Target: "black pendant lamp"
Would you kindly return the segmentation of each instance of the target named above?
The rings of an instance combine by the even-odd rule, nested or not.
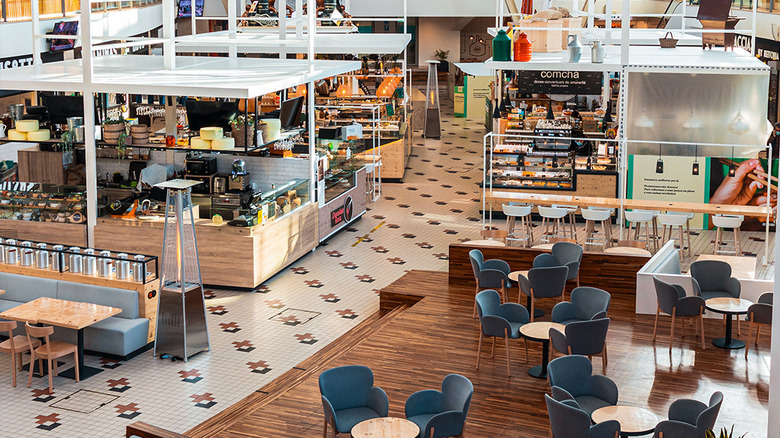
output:
[[[552,108],[552,104],[549,105],[546,117],[546,120],[554,120],[555,118]]]
[[[656,173],[660,174],[664,172],[664,164],[662,158],[662,146],[663,145],[659,144],[659,157],[656,164]]]
[[[493,118],[496,119],[500,119],[501,117],[499,100],[496,100],[494,105]]]
[[[697,176],[695,175],[699,175],[698,151],[698,145],[696,145],[695,148],[695,158],[692,167],[692,175]]]
[[[608,101],[602,125],[605,132],[609,127],[609,126],[613,121],[611,114],[611,101]]]

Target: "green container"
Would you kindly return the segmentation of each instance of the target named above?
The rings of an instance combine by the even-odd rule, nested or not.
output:
[[[492,42],[493,56],[493,61],[510,61],[512,40],[508,36],[505,30],[498,30],[498,33]]]

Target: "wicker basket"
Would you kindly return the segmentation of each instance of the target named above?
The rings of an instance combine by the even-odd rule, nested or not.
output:
[[[663,38],[659,38],[660,46],[662,48],[676,48],[677,43],[678,39],[673,38],[673,36],[671,32],[667,32],[665,36]]]

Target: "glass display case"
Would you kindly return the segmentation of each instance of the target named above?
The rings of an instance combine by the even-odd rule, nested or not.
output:
[[[327,203],[356,186],[355,174],[360,168],[364,167],[364,163],[358,155],[366,150],[366,139],[362,138],[350,140],[330,139],[317,138],[318,166],[318,190],[320,194],[320,199]]]
[[[43,191],[25,191],[3,190],[0,194],[0,219],[5,219],[29,221],[85,224],[85,206],[86,193],[82,191],[74,191],[72,187],[62,187],[43,185]]]
[[[301,206],[309,202],[309,179],[293,179],[286,183],[278,186],[269,191],[263,192],[251,203],[250,208],[241,210],[240,213],[250,221],[249,226],[269,223],[286,215]]]

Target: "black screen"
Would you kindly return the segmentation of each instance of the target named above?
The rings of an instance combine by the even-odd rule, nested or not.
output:
[[[66,124],[68,117],[84,117],[83,96],[70,96],[46,95],[40,94],[43,105],[48,111],[51,124]]]
[[[199,101],[188,99],[186,102],[187,117],[190,130],[195,131],[205,127],[222,127],[224,131],[231,131],[230,122],[239,115],[238,102]]]
[[[280,120],[282,129],[297,127],[300,123],[300,116],[302,111],[304,95],[283,101],[280,111]]]

